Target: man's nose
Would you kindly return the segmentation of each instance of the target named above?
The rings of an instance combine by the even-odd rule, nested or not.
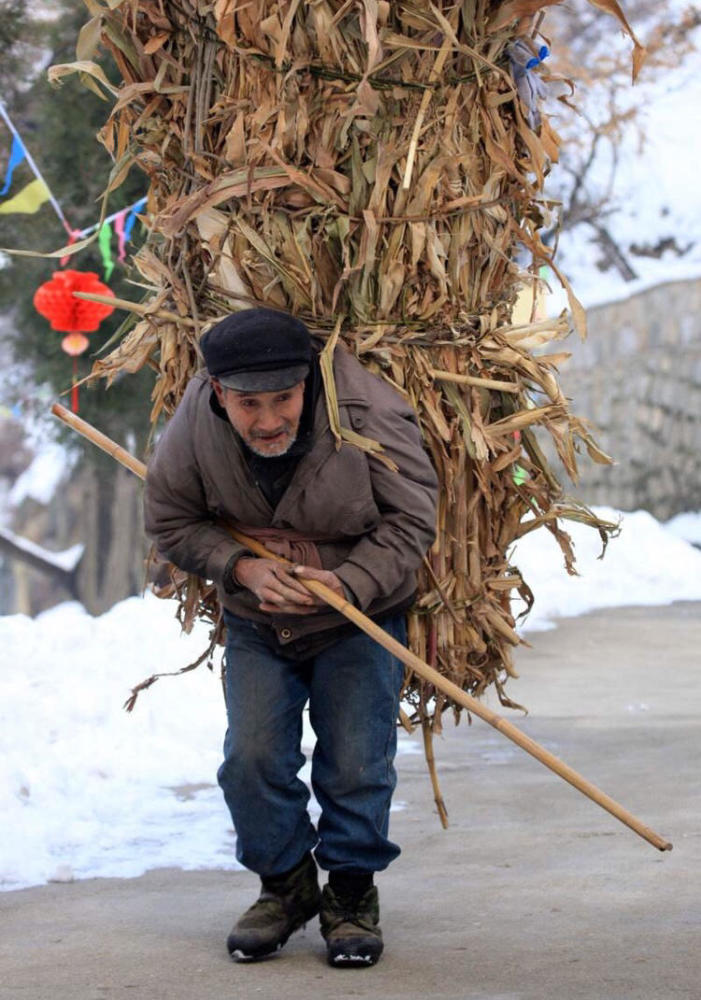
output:
[[[267,432],[268,431],[278,430],[283,423],[273,407],[262,409],[259,413],[256,423],[256,428],[261,431]]]

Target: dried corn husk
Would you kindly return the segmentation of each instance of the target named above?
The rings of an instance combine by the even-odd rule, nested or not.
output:
[[[549,213],[541,192],[544,176],[557,158],[558,136],[547,121],[531,129],[510,74],[507,45],[518,37],[533,45],[533,19],[548,0],[464,0],[459,5],[445,0],[213,0],[111,0],[106,7],[95,2],[77,68],[96,86],[106,85],[90,61],[98,35],[113,53],[123,79],[101,138],[115,158],[114,186],[131,164],[148,174],[151,236],[134,263],[150,287],[153,307],[94,372],[109,379],[148,363],[159,370],[152,417],[172,412],[197,364],[196,341],[206,325],[233,310],[261,304],[294,312],[321,338],[340,338],[368,366],[409,397],[441,481],[438,538],[421,571],[419,596],[409,624],[412,650],[475,695],[493,684],[506,706],[505,679],[514,674],[511,651],[518,642],[512,600],[518,595],[528,608],[534,597],[507,555],[514,539],[543,524],[559,542],[570,573],[575,562],[563,519],[584,520],[607,537],[613,529],[562,492],[533,431],[549,434],[570,478],[577,478],[577,450],[583,445],[594,460],[607,462],[584,423],[572,415],[555,377],[562,354],[533,353],[568,333],[567,316],[513,327],[510,316],[518,293],[552,257],[539,235]],[[449,702],[410,676],[404,692],[429,744]],[[378,443],[355,438],[331,422],[344,447],[377,448]],[[575,325],[584,334],[585,314],[563,276]],[[532,271],[524,274],[516,260],[519,246],[531,251]],[[616,2],[596,3],[627,25]],[[325,387],[332,417],[334,392],[328,369]]]

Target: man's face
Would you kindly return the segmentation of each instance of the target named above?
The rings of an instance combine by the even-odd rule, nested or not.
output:
[[[288,389],[271,392],[247,393],[225,387],[217,379],[212,378],[212,385],[220,405],[224,408],[233,427],[251,450],[262,457],[275,457],[285,454],[293,444],[297,436],[304,400],[304,380]]]

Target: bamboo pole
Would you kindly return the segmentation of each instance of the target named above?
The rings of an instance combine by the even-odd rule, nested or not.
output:
[[[482,719],[616,818],[660,851],[670,851],[673,845],[648,827],[622,806],[554,755],[513,725],[446,678],[397,641],[346,599],[340,596],[319,581],[299,578],[310,591],[338,611],[420,676],[470,712]],[[53,404],[51,412],[56,416],[123,464],[141,478],[145,478],[146,466],[88,423],[59,404]],[[259,542],[224,524],[233,538],[259,557],[273,559],[288,567],[293,564],[269,551]]]
[[[63,422],[96,445],[142,479],[146,477],[146,465],[140,461],[106,435],[100,432],[75,414],[58,403],[54,403],[50,411]]]

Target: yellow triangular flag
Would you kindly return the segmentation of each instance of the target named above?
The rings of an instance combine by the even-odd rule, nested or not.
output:
[[[6,201],[0,202],[0,214],[34,214],[50,197],[50,193],[44,181],[40,179],[36,179],[27,185],[13,197]]]

